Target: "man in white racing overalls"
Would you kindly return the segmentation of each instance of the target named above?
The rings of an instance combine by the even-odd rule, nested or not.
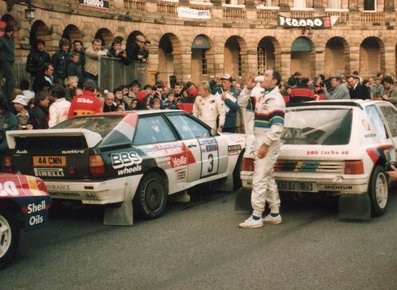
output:
[[[265,222],[275,224],[280,224],[282,220],[279,212],[280,202],[277,185],[273,176],[273,169],[277,159],[280,149],[281,143],[280,139],[284,128],[285,103],[278,87],[282,77],[278,71],[270,70],[266,70],[261,86],[265,91],[263,95],[257,99],[255,106],[255,119],[254,124],[255,146],[255,168],[252,183],[253,188],[251,198],[251,203],[253,210],[252,215],[246,220],[238,225],[242,228],[255,228],[262,227]],[[262,219],[266,201],[269,205],[271,213]]]

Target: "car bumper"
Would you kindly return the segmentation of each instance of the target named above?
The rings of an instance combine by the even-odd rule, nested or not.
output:
[[[340,175],[330,176],[322,176],[320,175],[315,178],[311,177],[299,177],[291,175],[279,175],[275,174],[275,178],[278,183],[283,183],[283,185],[287,183],[303,184],[311,184],[310,190],[301,189],[297,186],[285,189],[279,191],[306,192],[312,192],[329,193],[337,195],[342,194],[365,194],[368,190],[368,177],[363,175],[355,176]],[[242,187],[247,188],[252,188],[252,182],[253,172],[242,171],[240,176],[242,181]]]
[[[50,196],[54,199],[79,200],[84,204],[95,204],[100,205],[123,202],[127,198],[133,198],[141,176],[130,176],[126,177],[102,181],[83,182],[81,181],[45,181]]]

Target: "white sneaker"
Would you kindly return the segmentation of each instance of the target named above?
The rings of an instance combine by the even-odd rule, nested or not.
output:
[[[274,217],[270,214],[269,214],[262,220],[266,223],[275,224],[280,224],[282,223],[282,219],[280,214],[279,214],[275,217]]]
[[[261,218],[258,220],[254,220],[252,216],[252,214],[250,217],[243,222],[239,224],[239,227],[244,228],[256,228],[263,227],[263,219]]]

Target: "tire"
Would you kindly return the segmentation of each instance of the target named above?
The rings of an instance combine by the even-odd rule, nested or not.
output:
[[[133,201],[135,209],[140,217],[147,219],[154,219],[160,217],[163,213],[166,207],[168,194],[168,184],[166,180],[159,174],[154,172],[150,172],[145,175],[141,181]]]
[[[371,174],[368,192],[371,203],[371,208],[372,216],[381,216],[385,213],[387,208],[388,202],[389,189],[388,178],[384,170],[381,166],[376,166]]]
[[[13,213],[6,209],[0,208],[0,269],[2,269],[9,265],[14,257],[18,247],[20,236],[20,230],[17,224],[16,217]]]

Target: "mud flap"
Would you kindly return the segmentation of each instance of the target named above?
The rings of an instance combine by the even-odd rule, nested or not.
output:
[[[126,226],[133,225],[133,210],[132,201],[127,199],[127,200],[121,203],[120,206],[105,206],[104,221],[104,225],[115,225]]]
[[[246,211],[252,211],[251,200],[251,189],[244,188],[240,188],[236,193],[235,202],[235,210]]]
[[[339,198],[339,206],[338,204],[339,212],[339,218],[345,219],[364,220],[371,220],[371,205],[370,200],[368,194],[358,194],[356,195],[341,195]]]

